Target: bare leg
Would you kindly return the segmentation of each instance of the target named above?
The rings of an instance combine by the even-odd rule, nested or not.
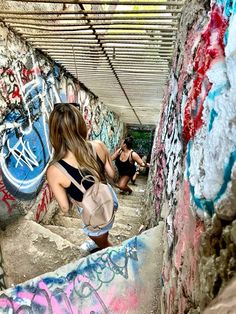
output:
[[[99,247],[98,251],[100,249],[102,249],[113,246],[111,242],[109,242],[108,238],[109,234],[108,232],[104,234],[99,236],[89,236]]]
[[[130,177],[128,176],[122,176],[119,180],[117,185],[120,190],[127,192],[130,194],[132,193],[132,189],[128,186],[128,181],[129,183]]]
[[[134,175],[131,180],[131,181],[135,186],[135,181],[136,181],[138,174],[139,176],[139,171],[136,171]]]

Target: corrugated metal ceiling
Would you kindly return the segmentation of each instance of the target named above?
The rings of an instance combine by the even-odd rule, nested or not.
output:
[[[137,1],[89,0],[85,1],[75,0],[14,0],[10,1],[1,1],[0,19],[19,33],[36,48],[40,49],[63,66],[89,88],[106,105],[121,116],[122,120],[127,123],[147,125],[156,124],[162,99],[174,46],[183,2],[177,1]]]

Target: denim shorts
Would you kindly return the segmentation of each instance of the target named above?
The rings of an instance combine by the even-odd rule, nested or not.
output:
[[[89,228],[84,225],[83,226],[83,230],[86,235],[90,236],[94,236],[94,237],[102,235],[110,231],[112,227],[114,222],[114,218],[113,221],[108,224],[108,225],[103,228],[102,228],[97,231],[92,231],[88,229]],[[119,205],[117,196],[114,190],[110,184],[107,184],[111,192],[113,197],[114,208],[115,212],[117,210]],[[78,207],[78,210],[80,214],[82,213],[83,209],[84,208]]]

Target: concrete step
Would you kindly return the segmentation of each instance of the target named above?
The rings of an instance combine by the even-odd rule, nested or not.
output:
[[[81,228],[64,227],[60,226],[50,225],[46,225],[43,227],[46,227],[48,229],[52,232],[60,236],[64,239],[68,241],[74,245],[78,247],[85,241],[89,238],[86,236]]]
[[[20,285],[4,291],[1,297],[1,304],[4,314],[8,309],[12,314],[15,309],[26,308],[28,312],[37,313],[45,312],[59,314],[72,313],[77,313],[79,308],[80,313],[89,313],[140,314],[161,313],[160,305],[161,285],[162,249],[162,241],[163,223],[160,223],[158,226],[124,242],[120,247],[111,247],[88,256],[77,260],[57,269],[50,273],[46,273]]]
[[[1,235],[0,240],[1,244],[2,258],[4,262],[5,281],[7,288],[13,284],[17,284],[29,279],[33,278],[46,272],[53,271],[59,267],[79,258],[82,256],[79,248],[59,235],[54,232],[52,232],[41,225],[33,221],[23,218],[18,221],[8,226],[5,231]]]
[[[52,219],[51,224],[53,225],[60,226],[68,228],[76,228],[81,229],[82,227],[82,221],[78,213],[78,218],[71,217],[67,216],[63,216],[59,214]]]
[[[126,240],[138,234],[140,229],[142,225],[142,199],[144,192],[139,191],[145,191],[146,183],[146,177],[137,180],[138,185],[133,187],[135,191],[130,195],[121,195],[117,189],[116,190],[119,201],[119,209],[117,210],[115,219],[113,227],[110,232],[110,240],[114,245],[118,245],[122,243],[122,241]],[[70,213],[71,217],[63,216],[59,214],[55,216],[49,225],[43,225],[47,229],[78,247],[86,240],[89,238],[83,233],[82,228],[82,221],[79,215],[75,209]]]

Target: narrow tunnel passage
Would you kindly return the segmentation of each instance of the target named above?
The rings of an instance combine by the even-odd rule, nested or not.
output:
[[[0,313],[18,313],[22,311],[33,313],[135,313],[206,314],[235,312],[236,232],[236,193],[235,182],[236,114],[235,99],[236,47],[235,36],[236,32],[235,3],[225,1],[173,1],[55,0],[0,0],[0,137],[1,141],[0,222]],[[48,135],[48,118],[56,102],[78,102],[89,131],[90,139],[104,142],[112,155],[129,128],[154,130],[149,177],[139,177],[133,195],[119,196],[121,206],[111,236],[114,243],[118,246],[78,259],[81,255],[79,247],[85,239],[81,231],[81,220],[72,212],[70,217],[61,217],[55,200],[45,178],[45,173],[52,156]]]

